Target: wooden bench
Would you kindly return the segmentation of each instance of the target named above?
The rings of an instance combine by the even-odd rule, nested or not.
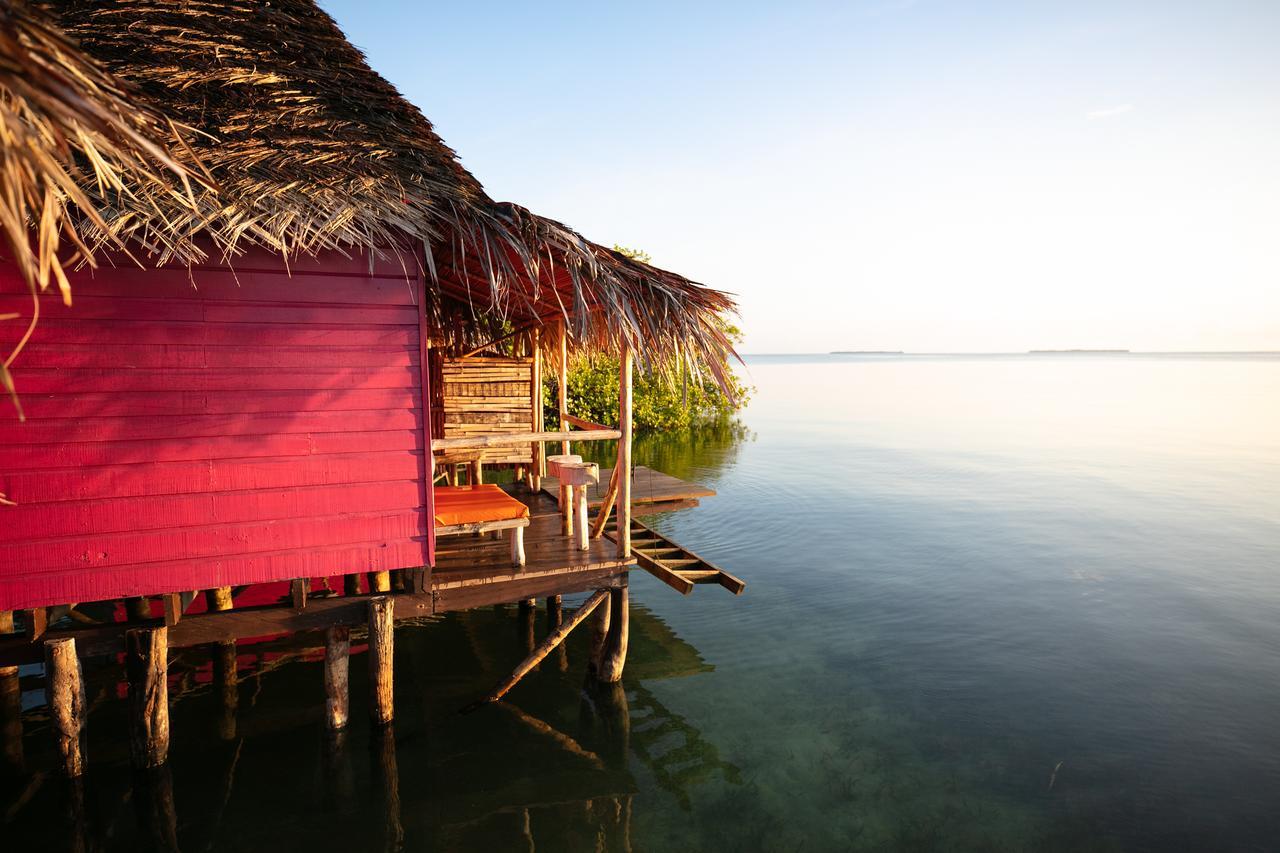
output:
[[[528,506],[507,494],[496,484],[485,484],[472,486],[434,486],[435,510],[435,531],[437,536],[480,534],[511,529],[511,552],[513,565],[524,566],[526,561],[523,538],[524,530],[530,523]]]

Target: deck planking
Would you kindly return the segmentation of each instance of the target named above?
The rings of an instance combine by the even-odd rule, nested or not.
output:
[[[645,466],[634,466],[632,478],[632,506],[656,503],[695,501],[701,498],[716,496],[716,491],[702,485],[688,482]],[[612,475],[613,468],[601,468],[598,484],[588,487],[588,500],[590,508],[598,507]],[[542,479],[544,495],[552,497],[558,495],[559,480],[551,475]]]

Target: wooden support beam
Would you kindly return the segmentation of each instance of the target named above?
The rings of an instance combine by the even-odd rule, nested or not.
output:
[[[574,441],[587,440],[591,441],[619,439],[622,434],[619,429],[571,431],[565,430],[554,431],[522,432],[461,437],[432,440],[432,451],[459,449],[514,446],[538,442],[564,441],[570,439]]]
[[[631,469],[632,447],[633,355],[629,345],[624,342],[620,356],[619,424],[621,431],[617,453],[617,462],[614,470],[618,472],[617,509],[617,555],[625,560],[631,556],[631,494],[632,488]]]
[[[503,696],[555,648],[611,594],[611,590],[598,590],[566,621],[548,635],[533,651],[529,656],[516,667],[512,674],[502,681],[487,695],[464,710],[473,710],[483,704],[497,701]]]
[[[386,593],[390,592],[390,573],[386,571],[368,573],[368,585],[370,593]]]
[[[126,633],[126,671],[128,682],[131,757],[134,766],[140,769],[159,767],[167,762],[169,743],[169,715],[167,677],[168,653],[168,629],[163,627],[132,629]]]
[[[603,533],[607,525],[617,497],[619,485],[619,466],[615,465],[612,471],[608,485],[591,530],[591,538],[599,538]]]
[[[181,620],[182,614],[185,609],[182,602],[182,598],[180,593],[167,593],[162,596],[164,611],[164,619],[166,627],[172,627],[178,624]]]
[[[47,631],[48,623],[48,616],[46,608],[41,607],[24,611],[24,632],[28,643],[37,643]]]
[[[394,714],[393,679],[394,633],[394,620],[395,606],[392,598],[383,595],[369,600],[369,635],[368,639],[371,694],[371,714],[374,725],[385,726],[392,721]]]
[[[628,650],[629,636],[629,587],[624,585],[611,591],[609,627],[597,676],[604,682],[616,682],[621,680]]]
[[[349,715],[349,679],[350,629],[345,626],[335,626],[326,629],[324,685],[326,698],[326,726],[330,732],[340,731],[346,727]]]
[[[309,589],[309,579],[295,579],[291,581],[291,597],[292,605],[295,610],[302,610],[306,608]]]
[[[51,639],[45,643],[46,694],[56,746],[65,775],[74,779],[82,775],[85,769],[84,746],[84,731],[87,718],[87,706],[81,666],[74,638]]]
[[[343,576],[344,595],[349,596],[361,595],[360,573],[352,573]]]
[[[557,366],[557,388],[558,428],[563,431],[568,431],[568,403],[567,380],[568,370],[567,323],[563,320],[559,326],[559,362]],[[562,514],[562,533],[566,536],[572,535],[572,490],[561,483],[559,490],[559,502]],[[567,436],[561,443],[560,455],[567,456],[571,455],[571,442]]]

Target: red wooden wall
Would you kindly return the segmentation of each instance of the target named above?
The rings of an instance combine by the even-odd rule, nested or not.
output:
[[[290,261],[262,251],[234,260],[235,272],[222,268],[145,270],[123,266],[74,276],[72,309],[53,296],[41,298],[41,324],[13,368],[28,421],[19,424],[9,403],[0,400],[0,488],[18,507],[0,507],[0,610],[425,565],[432,559],[429,499],[424,469],[430,419],[424,419],[420,339],[422,280],[399,263],[336,255]],[[0,344],[7,355],[33,308],[13,267],[0,264],[0,313],[20,312],[24,321],[0,321]]]

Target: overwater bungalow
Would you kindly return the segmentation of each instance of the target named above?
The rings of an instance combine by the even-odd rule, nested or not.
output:
[[[24,413],[0,424],[0,557],[0,632],[0,668],[42,660],[64,767],[74,776],[83,769],[81,658],[126,653],[134,762],[161,765],[167,756],[167,649],[324,630],[328,725],[345,726],[350,629],[368,630],[375,722],[394,717],[391,657],[394,620],[544,598],[556,626],[490,699],[498,697],[590,615],[593,619],[592,673],[606,683],[621,678],[628,645],[628,573],[639,565],[682,593],[708,583],[741,593],[743,582],[643,525],[638,515],[696,505],[710,491],[631,464],[633,370],[717,376],[731,348],[718,319],[734,305],[726,295],[603,247],[552,220],[489,198],[421,113],[372,70],[327,15],[309,0],[209,4],[53,2],[48,34],[65,33],[82,50],[107,115],[104,139],[126,149],[114,169],[111,150],[71,134],[49,137],[77,180],[61,220],[25,211],[40,227],[31,258],[17,250],[0,268],[0,335]],[[570,415],[565,382],[570,359],[592,353],[614,354],[620,363],[618,422],[598,425]],[[598,440],[617,440],[616,462],[603,470],[573,451]],[[558,425],[545,428],[541,388],[553,372],[558,379]],[[560,615],[561,595],[592,594],[572,615]],[[57,43],[59,61],[81,56],[70,43]]]

